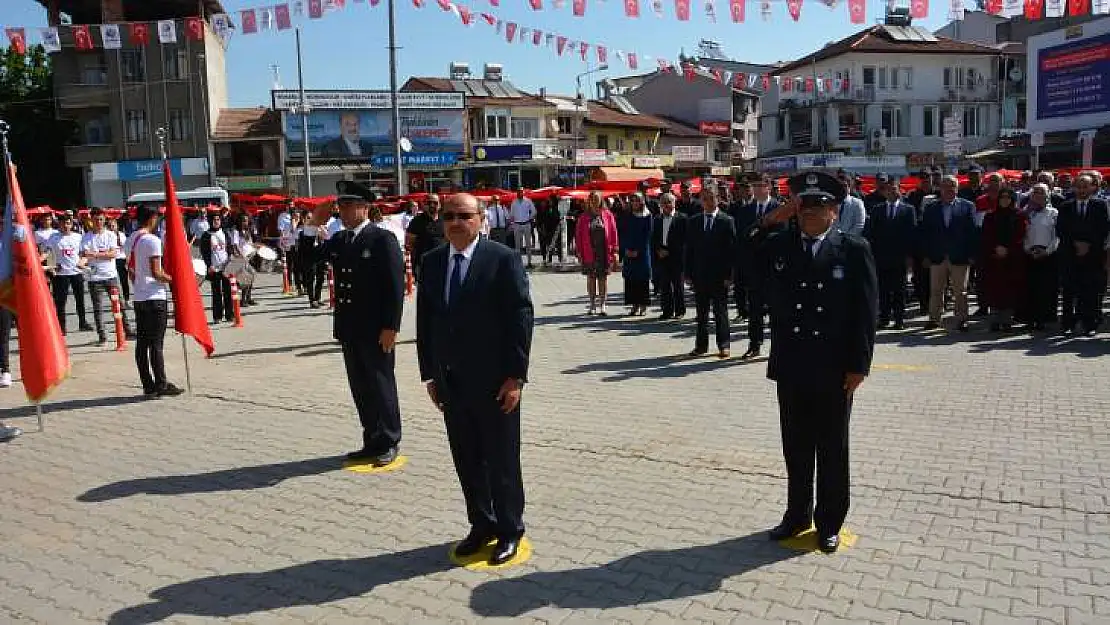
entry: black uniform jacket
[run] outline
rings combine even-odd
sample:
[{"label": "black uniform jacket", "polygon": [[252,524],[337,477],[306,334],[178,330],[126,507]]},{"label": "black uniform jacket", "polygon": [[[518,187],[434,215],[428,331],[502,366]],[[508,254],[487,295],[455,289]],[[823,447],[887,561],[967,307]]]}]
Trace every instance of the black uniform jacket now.
[{"label": "black uniform jacket", "polygon": [[340,231],[322,244],[319,256],[333,266],[335,284],[334,337],[340,342],[371,341],[376,343],[382,329],[399,330],[402,316],[405,284],[403,255],[396,237],[388,230],[367,223],[358,234],[351,239],[351,230]]}]

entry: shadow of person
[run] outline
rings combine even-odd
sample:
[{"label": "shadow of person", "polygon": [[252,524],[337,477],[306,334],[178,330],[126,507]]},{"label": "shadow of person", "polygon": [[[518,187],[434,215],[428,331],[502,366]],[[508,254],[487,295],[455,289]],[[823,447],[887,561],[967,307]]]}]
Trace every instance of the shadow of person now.
[{"label": "shadow of person", "polygon": [[177,614],[216,618],[224,618],[291,607],[316,605],[363,595],[380,586],[433,574],[453,568],[448,558],[450,543],[361,558],[320,560],[264,572],[238,573],[206,577],[162,587],[150,593],[151,602],[122,609],[111,615],[107,621],[108,625],[142,625],[158,622]]},{"label": "shadow of person", "polygon": [[518,617],[530,611],[547,606],[571,609],[605,609],[634,606],[671,599],[692,597],[717,591],[725,579],[799,556],[804,552],[790,550],[768,541],[766,531],[713,544],[670,550],[655,550],[638,553],[600,566],[554,572],[537,572],[519,577],[487,581],[475,588],[471,595],[470,608],[482,617]]},{"label": "shadow of person", "polygon": [[344,457],[340,456],[327,457],[248,467],[235,468],[189,475],[172,475],[121,481],[92,489],[77,497],[80,502],[102,502],[140,494],[159,495],[175,495],[257,489],[274,486],[287,479],[321,474],[342,468]]}]

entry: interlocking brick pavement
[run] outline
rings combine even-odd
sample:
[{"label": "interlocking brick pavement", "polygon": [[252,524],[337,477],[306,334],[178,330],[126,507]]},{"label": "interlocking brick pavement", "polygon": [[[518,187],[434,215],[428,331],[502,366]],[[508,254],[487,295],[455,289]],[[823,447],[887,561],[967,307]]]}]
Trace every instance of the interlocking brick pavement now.
[{"label": "interlocking brick pavement", "polygon": [[[239,623],[462,623],[497,617],[522,622],[733,623],[1089,623],[1110,622],[1110,435],[1107,340],[1002,339],[979,333],[924,338],[912,332],[881,337],[874,373],[861,390],[853,416],[853,505],[848,524],[861,538],[856,546],[833,556],[792,552],[766,542],[761,532],[778,521],[786,496],[773,385],[764,378],[765,363],[679,359],[692,345],[692,322],[585,318],[581,276],[538,272],[532,277],[537,313],[532,382],[524,395],[523,458],[529,503],[526,517],[535,557],[522,567],[484,574],[450,567],[445,552],[467,529],[440,417],[428,402],[416,373],[411,305],[407,311],[398,363],[408,465],[395,474],[363,475],[337,470],[340,455],[360,439],[328,314],[282,296],[271,275],[256,289],[261,306],[246,310],[246,328],[217,327],[218,357],[206,361],[190,346],[194,396],[142,403],[132,356],[90,346],[91,333],[72,334],[73,375],[46,407],[47,428],[0,447],[0,623],[195,623],[221,619]],[[1,418],[34,431],[33,416],[17,388],[0,393]],[[171,378],[185,383],[179,338],[166,341]]]}]

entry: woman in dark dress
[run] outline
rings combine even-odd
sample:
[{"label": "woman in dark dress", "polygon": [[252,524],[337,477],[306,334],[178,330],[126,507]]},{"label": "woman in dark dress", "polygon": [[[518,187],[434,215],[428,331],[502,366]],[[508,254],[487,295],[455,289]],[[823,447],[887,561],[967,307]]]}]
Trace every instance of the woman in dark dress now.
[{"label": "woman in dark dress", "polygon": [[1014,310],[1024,303],[1026,282],[1024,241],[1027,221],[1017,210],[1015,193],[1011,189],[1005,188],[999,191],[996,210],[986,214],[983,222],[981,256],[984,260],[982,269],[984,302],[994,314],[991,325],[991,331],[1010,331],[1012,327]]},{"label": "woman in dark dress", "polygon": [[630,307],[630,316],[644,316],[650,301],[650,291],[651,265],[650,244],[652,225],[652,218],[646,207],[643,196],[637,193],[630,197],[630,209],[619,231],[623,258],[622,274],[625,286],[625,304]]}]

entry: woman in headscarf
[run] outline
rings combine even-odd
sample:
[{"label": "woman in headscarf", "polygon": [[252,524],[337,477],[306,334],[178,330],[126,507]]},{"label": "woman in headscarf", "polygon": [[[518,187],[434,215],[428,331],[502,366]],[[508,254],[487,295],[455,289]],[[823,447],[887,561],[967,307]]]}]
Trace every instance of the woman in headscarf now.
[{"label": "woman in headscarf", "polygon": [[652,219],[641,193],[636,193],[631,196],[629,203],[630,210],[622,225],[619,234],[623,256],[622,274],[624,278],[625,290],[625,304],[630,307],[630,316],[644,316],[650,301],[650,291],[651,265],[650,244],[652,225]]},{"label": "woman in headscarf", "polygon": [[1044,330],[1046,323],[1055,321],[1059,302],[1059,273],[1057,257],[1059,242],[1057,231],[1058,210],[1051,205],[1051,191],[1045,183],[1036,183],[1031,189],[1026,207],[1028,223],[1023,244],[1026,261],[1025,275],[1027,287],[1027,297],[1025,311],[1031,330],[1035,332]]},{"label": "woman in headscarf", "polygon": [[578,218],[576,226],[576,249],[585,274],[587,278],[587,290],[590,302],[587,314],[592,315],[596,312],[601,316],[606,316],[607,278],[611,267],[616,263],[619,246],[616,224],[613,214],[604,205],[598,192],[594,191],[589,194],[586,204],[586,211]]},{"label": "woman in headscarf", "polygon": [[985,213],[982,232],[981,249],[984,304],[993,312],[991,331],[1011,331],[1014,310],[1024,303],[1025,291],[1025,265],[1024,242],[1026,231],[1026,219],[1018,212],[1016,196],[1012,189],[1003,188],[998,193],[996,210]]}]

